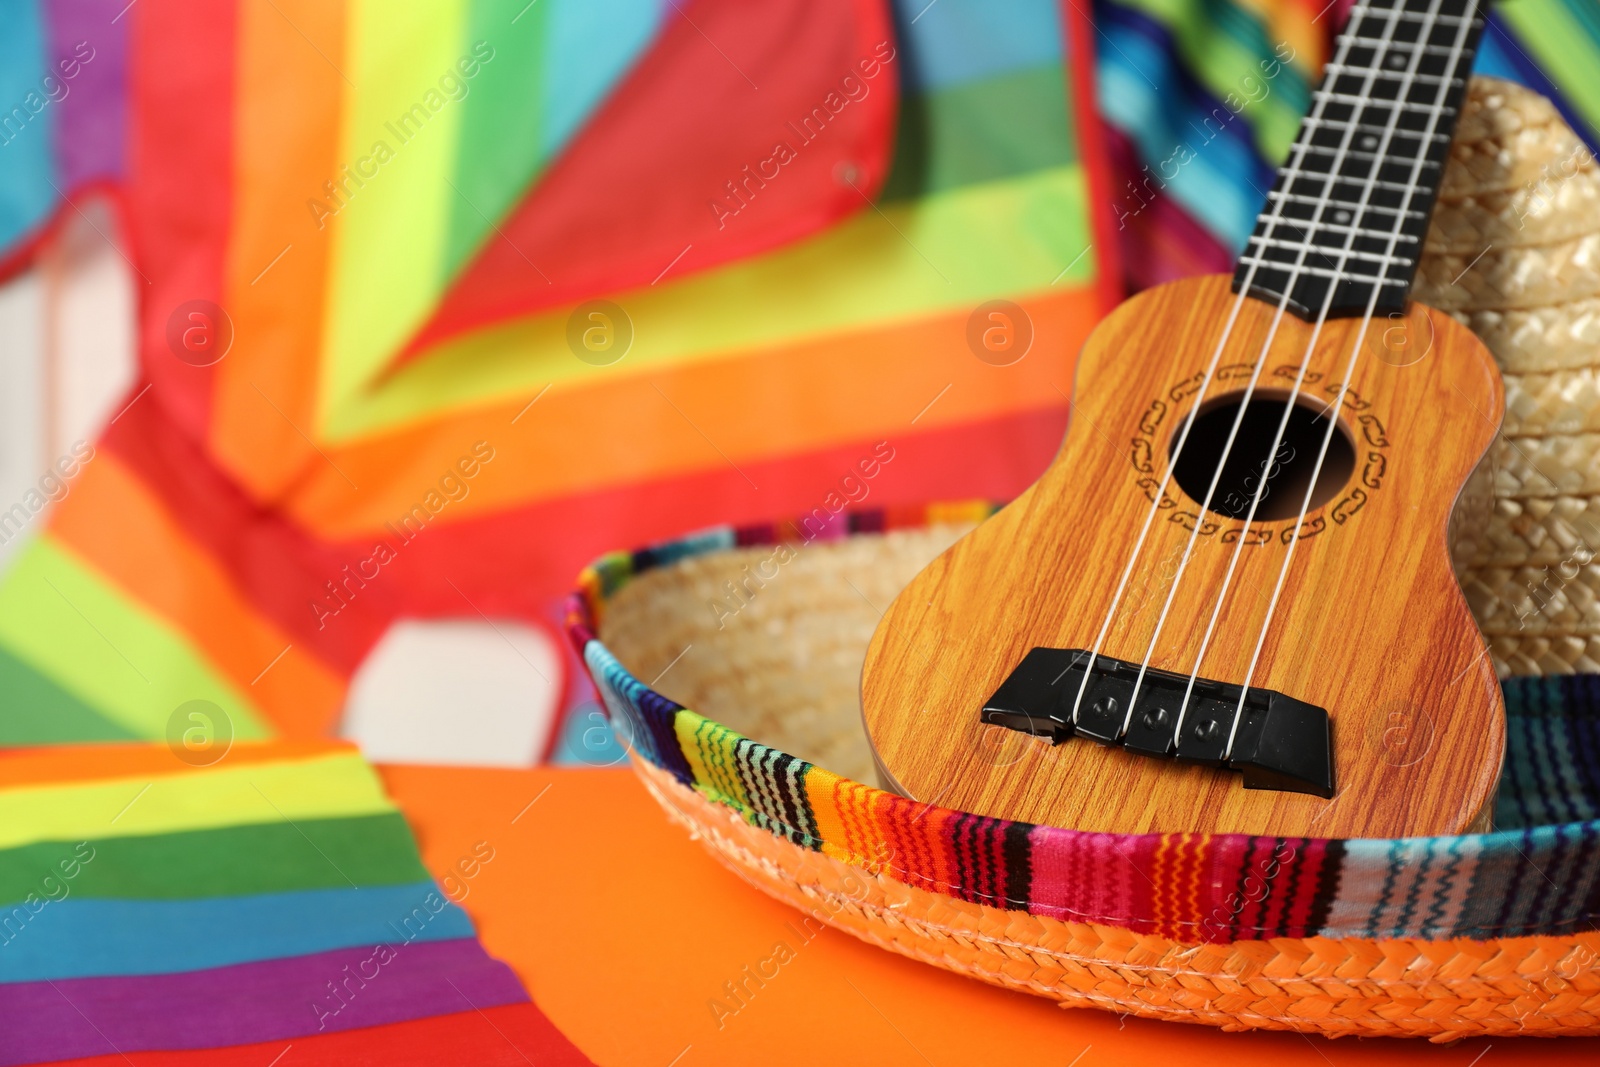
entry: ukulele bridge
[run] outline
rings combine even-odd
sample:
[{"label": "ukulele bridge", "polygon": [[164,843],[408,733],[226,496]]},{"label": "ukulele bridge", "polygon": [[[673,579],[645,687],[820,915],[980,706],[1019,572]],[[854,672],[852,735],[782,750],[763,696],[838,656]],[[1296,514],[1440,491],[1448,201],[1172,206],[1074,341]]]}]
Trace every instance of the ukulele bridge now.
[{"label": "ukulele bridge", "polygon": [[1278,692],[1200,678],[1169,672],[1147,667],[1140,681],[1140,665],[1082,650],[1033,647],[982,707],[981,722],[1050,739],[1056,745],[1077,735],[1144,755],[1226,768],[1242,773],[1245,788],[1301,792],[1329,798],[1334,794],[1330,718],[1326,710]]}]

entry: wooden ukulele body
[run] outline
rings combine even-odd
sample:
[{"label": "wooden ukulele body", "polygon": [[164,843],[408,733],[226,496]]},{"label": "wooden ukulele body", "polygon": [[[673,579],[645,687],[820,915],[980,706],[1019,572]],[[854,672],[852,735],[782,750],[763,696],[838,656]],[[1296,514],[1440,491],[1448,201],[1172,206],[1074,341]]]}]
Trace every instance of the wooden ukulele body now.
[{"label": "wooden ukulele body", "polygon": [[[1038,483],[931,563],[889,606],[868,649],[862,688],[865,723],[887,785],[917,799],[974,813],[1083,830],[1131,832],[1225,832],[1318,837],[1387,837],[1461,833],[1490,805],[1504,749],[1503,703],[1490,659],[1449,564],[1445,529],[1457,495],[1499,428],[1504,396],[1494,360],[1472,333],[1445,314],[1414,303],[1403,318],[1378,319],[1369,326],[1338,421],[1355,452],[1350,476],[1296,528],[1299,496],[1289,518],[1252,523],[1198,673],[1203,678],[1243,684],[1291,541],[1298,541],[1250,684],[1320,706],[1332,717],[1335,797],[1244,788],[1236,772],[1135,754],[1075,736],[1059,744],[979,722],[981,706],[1032,647],[1092,649],[1168,466],[1172,438],[1196,409],[1243,389],[1258,359],[1266,359],[1256,390],[1286,398],[1312,333],[1312,325],[1286,314],[1265,357],[1261,352],[1277,307],[1246,299],[1204,399],[1197,392],[1236,300],[1225,275],[1169,283],[1125,302],[1092,334],[1077,364],[1074,406],[1062,449]],[[1148,665],[1190,675],[1244,522],[1202,509],[1170,482],[1101,647],[1103,655],[1143,662],[1195,523],[1201,527]],[[1324,407],[1336,398],[1361,320],[1340,318],[1324,324],[1302,389],[1307,400]]]}]

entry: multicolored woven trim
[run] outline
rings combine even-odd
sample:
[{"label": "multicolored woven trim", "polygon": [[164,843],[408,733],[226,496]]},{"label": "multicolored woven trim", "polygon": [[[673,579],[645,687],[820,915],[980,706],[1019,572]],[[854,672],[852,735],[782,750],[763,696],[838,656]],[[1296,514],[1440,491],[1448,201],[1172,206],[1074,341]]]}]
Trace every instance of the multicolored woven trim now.
[{"label": "multicolored woven trim", "polygon": [[[1505,684],[1509,722],[1507,763],[1496,805],[1496,833],[1453,837],[1348,840],[1181,834],[1122,835],[1084,832],[992,819],[916,802],[845,778],[731,731],[659,694],[631,675],[594,635],[606,601],[636,574],[695,555],[743,546],[806,538],[802,521],[758,528],[719,527],[632,553],[609,554],[581,574],[579,591],[569,602],[568,628],[617,729],[641,757],[755,824],[794,843],[923,889],[993,906],[1193,941],[1222,943],[1283,937],[1477,938],[1570,933],[1600,927],[1600,676],[1510,679]],[[828,528],[833,538],[989,515],[994,505],[969,502],[909,510],[840,513]]]}]

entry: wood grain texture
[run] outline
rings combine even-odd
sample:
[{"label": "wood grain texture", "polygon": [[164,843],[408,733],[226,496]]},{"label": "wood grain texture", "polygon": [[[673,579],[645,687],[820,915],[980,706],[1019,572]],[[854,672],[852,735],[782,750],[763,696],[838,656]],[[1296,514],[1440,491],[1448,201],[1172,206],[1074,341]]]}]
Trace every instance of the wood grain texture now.
[{"label": "wood grain texture", "polygon": [[[1345,487],[1307,516],[1251,683],[1322,706],[1332,715],[1337,795],[1333,799],[1244,788],[1237,773],[1142,757],[1075,737],[1060,745],[979,724],[979,707],[1031,647],[1092,648],[1163,476],[1171,438],[1197,405],[1243,389],[1257,360],[1264,359],[1259,387],[1286,394],[1313,334],[1311,325],[1285,315],[1267,346],[1276,307],[1247,299],[1223,351],[1216,379],[1203,397],[1194,389],[1219,344],[1234,298],[1224,275],[1176,282],[1141,294],[1118,308],[1091,336],[1078,362],[1074,409],[1063,446],[1042,479],[937,559],[891,603],[873,637],[863,671],[863,714],[886,784],[920,800],[991,816],[1101,832],[1217,832],[1348,837],[1460,833],[1491,801],[1504,749],[1503,704],[1493,667],[1449,565],[1445,528],[1458,491],[1497,432],[1504,404],[1499,375],[1489,354],[1470,332],[1440,312],[1415,304],[1402,320],[1375,322],[1361,346],[1340,420],[1356,449],[1356,468]],[[1216,681],[1243,682],[1295,527],[1293,518],[1257,525],[1245,544],[1199,673]],[[1200,507],[1172,483],[1150,529],[1102,647],[1104,655],[1143,661]],[[1189,674],[1196,661],[1242,522],[1207,513],[1149,665]],[[1311,355],[1306,391],[1322,404],[1333,400],[1355,347],[1359,319],[1327,323]]]}]

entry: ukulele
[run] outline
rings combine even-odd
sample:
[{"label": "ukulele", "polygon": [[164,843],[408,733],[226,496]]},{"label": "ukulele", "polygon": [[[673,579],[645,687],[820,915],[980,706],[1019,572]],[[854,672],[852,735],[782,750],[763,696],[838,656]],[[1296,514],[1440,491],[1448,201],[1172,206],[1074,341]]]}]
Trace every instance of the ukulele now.
[{"label": "ukulele", "polygon": [[862,685],[863,716],[884,785],[916,800],[995,817],[1090,831],[1242,833],[1330,838],[1454,834],[1485,823],[1504,752],[1503,700],[1494,670],[1448,561],[1446,524],[1461,488],[1498,431],[1504,401],[1499,372],[1484,345],[1448,315],[1408,300],[1483,20],[1475,0],[1362,0],[1352,12],[1233,275],[1192,278],[1142,292],[1113,311],[1090,336],[1077,362],[1073,408],[1060,452],[1038,482],[922,570],[885,612],[866,653]]}]

